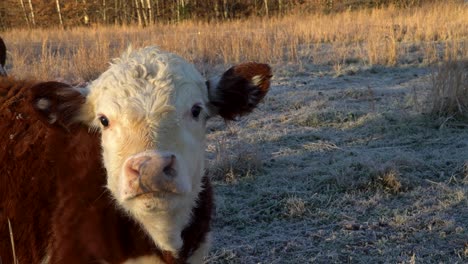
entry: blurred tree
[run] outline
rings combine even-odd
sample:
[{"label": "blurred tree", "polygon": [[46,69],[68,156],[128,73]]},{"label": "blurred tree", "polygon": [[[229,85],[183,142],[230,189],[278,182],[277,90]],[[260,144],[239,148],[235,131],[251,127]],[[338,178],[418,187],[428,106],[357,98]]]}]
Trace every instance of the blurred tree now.
[{"label": "blurred tree", "polygon": [[57,11],[59,18],[60,25],[63,29],[64,28],[62,16],[60,5],[60,1],[58,0],[56,0],[56,5]]},{"label": "blurred tree", "polygon": [[73,0],[0,0],[0,30],[15,27],[50,27],[57,26],[65,28],[81,25],[100,24],[136,24],[142,26],[148,26],[156,22],[178,22],[188,19],[202,20],[206,21],[239,19],[251,16],[263,16],[267,17],[284,15],[290,12],[338,12],[350,9],[379,7],[392,4],[400,8],[406,8],[431,2],[443,0],[343,0],[339,1],[331,0],[227,0],[214,0],[210,1],[192,0]]},{"label": "blurred tree", "polygon": [[28,26],[29,28],[30,26],[28,15],[26,11],[25,6],[23,0],[19,0],[21,5],[22,10],[25,18],[26,23]]}]

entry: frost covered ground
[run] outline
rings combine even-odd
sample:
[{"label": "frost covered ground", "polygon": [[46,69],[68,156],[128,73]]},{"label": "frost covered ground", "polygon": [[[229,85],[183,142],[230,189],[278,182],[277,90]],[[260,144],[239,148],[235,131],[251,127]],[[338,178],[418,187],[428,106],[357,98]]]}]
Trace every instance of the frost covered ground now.
[{"label": "frost covered ground", "polygon": [[237,122],[226,124],[221,120],[210,120],[208,140],[209,172],[214,179],[217,203],[212,250],[207,263],[466,263],[468,256],[468,123],[437,119],[427,114],[434,69],[417,64],[395,67],[368,67],[353,64],[345,65],[338,76],[332,66],[310,64],[299,67],[289,65],[275,66],[271,90],[258,110]]}]

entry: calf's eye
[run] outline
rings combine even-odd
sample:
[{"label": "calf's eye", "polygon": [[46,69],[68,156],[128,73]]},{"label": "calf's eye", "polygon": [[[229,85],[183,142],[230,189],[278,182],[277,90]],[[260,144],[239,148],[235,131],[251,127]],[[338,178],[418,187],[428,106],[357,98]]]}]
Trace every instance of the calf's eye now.
[{"label": "calf's eye", "polygon": [[104,127],[108,127],[109,125],[109,121],[107,117],[103,115],[101,116],[99,116],[99,120],[100,122],[103,126]]},{"label": "calf's eye", "polygon": [[201,112],[202,108],[200,105],[196,104],[197,105],[192,106],[191,111],[192,117],[195,119],[197,119],[199,116]]}]

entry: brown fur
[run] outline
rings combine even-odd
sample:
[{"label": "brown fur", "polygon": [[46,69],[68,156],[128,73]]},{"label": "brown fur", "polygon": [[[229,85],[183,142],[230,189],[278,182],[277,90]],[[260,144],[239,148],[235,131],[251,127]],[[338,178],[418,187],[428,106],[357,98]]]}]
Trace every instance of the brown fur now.
[{"label": "brown fur", "polygon": [[[105,187],[106,181],[106,173],[101,164],[99,135],[90,133],[87,127],[70,122],[82,101],[77,93],[67,93],[64,98],[58,98],[56,91],[71,88],[67,85],[53,82],[38,84],[6,78],[0,78],[0,248],[0,257],[3,263],[13,263],[13,259],[7,220],[11,222],[17,260],[21,263],[39,263],[49,251],[51,263],[97,263],[102,260],[108,263],[120,263],[127,259],[152,254],[156,254],[170,263],[184,263],[206,238],[211,219],[212,207],[212,191],[208,177],[203,178],[204,190],[200,193],[197,207],[193,209],[193,217],[189,225],[181,233],[184,243],[178,260],[171,255],[158,249],[136,222],[121,212]],[[34,107],[38,97],[47,96],[52,102],[51,110],[43,111]],[[57,121],[50,125],[50,111],[57,112]],[[67,104],[61,104],[64,100]]]}]

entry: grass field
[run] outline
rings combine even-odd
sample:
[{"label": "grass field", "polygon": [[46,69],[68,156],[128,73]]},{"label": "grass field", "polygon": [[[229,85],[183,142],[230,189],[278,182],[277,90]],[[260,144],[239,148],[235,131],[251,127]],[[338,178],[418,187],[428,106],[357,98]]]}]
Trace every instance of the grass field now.
[{"label": "grass field", "polygon": [[211,76],[232,63],[247,60],[257,60],[270,63],[275,70],[271,90],[258,110],[237,122],[227,123],[217,118],[208,123],[208,171],[214,180],[217,202],[213,249],[207,259],[207,263],[466,263],[468,259],[468,67],[468,4],[452,2],[406,10],[391,8],[343,12],[338,14],[290,16],[268,20],[253,20],[213,24],[187,22],[177,25],[160,25],[149,28],[82,28],[65,31],[56,30],[14,31],[1,33],[10,51],[7,69],[16,76],[79,82],[92,79],[105,69],[110,58],[116,56],[130,44],[137,47],[153,44],[180,54],[193,62],[204,74]]},{"label": "grass field", "polygon": [[221,121],[211,123],[210,144],[208,150],[212,155],[211,168],[217,177],[216,186],[218,206],[215,227],[215,247],[209,259],[212,263],[465,263],[468,258],[468,122],[444,120],[425,113],[427,98],[431,93],[433,69],[416,65],[402,67],[380,67],[361,70],[354,74],[335,77],[331,67],[313,66],[305,72],[288,75],[277,74],[272,90],[261,109],[242,121],[224,126]]},{"label": "grass field", "polygon": [[109,60],[121,54],[130,44],[136,47],[156,45],[179,54],[196,64],[204,72],[214,65],[234,63],[249,60],[262,61],[277,65],[294,64],[297,68],[292,70],[303,70],[309,64],[332,65],[336,74],[341,75],[348,64],[380,65],[391,66],[413,64],[432,64],[442,60],[468,58],[467,43],[468,29],[467,25],[468,10],[463,1],[448,1],[442,3],[407,9],[388,8],[359,10],[326,15],[322,14],[300,14],[268,19],[253,19],[220,23],[185,22],[174,25],[160,24],[146,28],[130,27],[103,27],[75,28],[64,31],[59,29],[14,30],[1,33],[10,51],[14,65],[10,65],[10,72],[20,77],[32,77],[44,79],[59,78],[74,81],[93,79],[106,68]]}]

